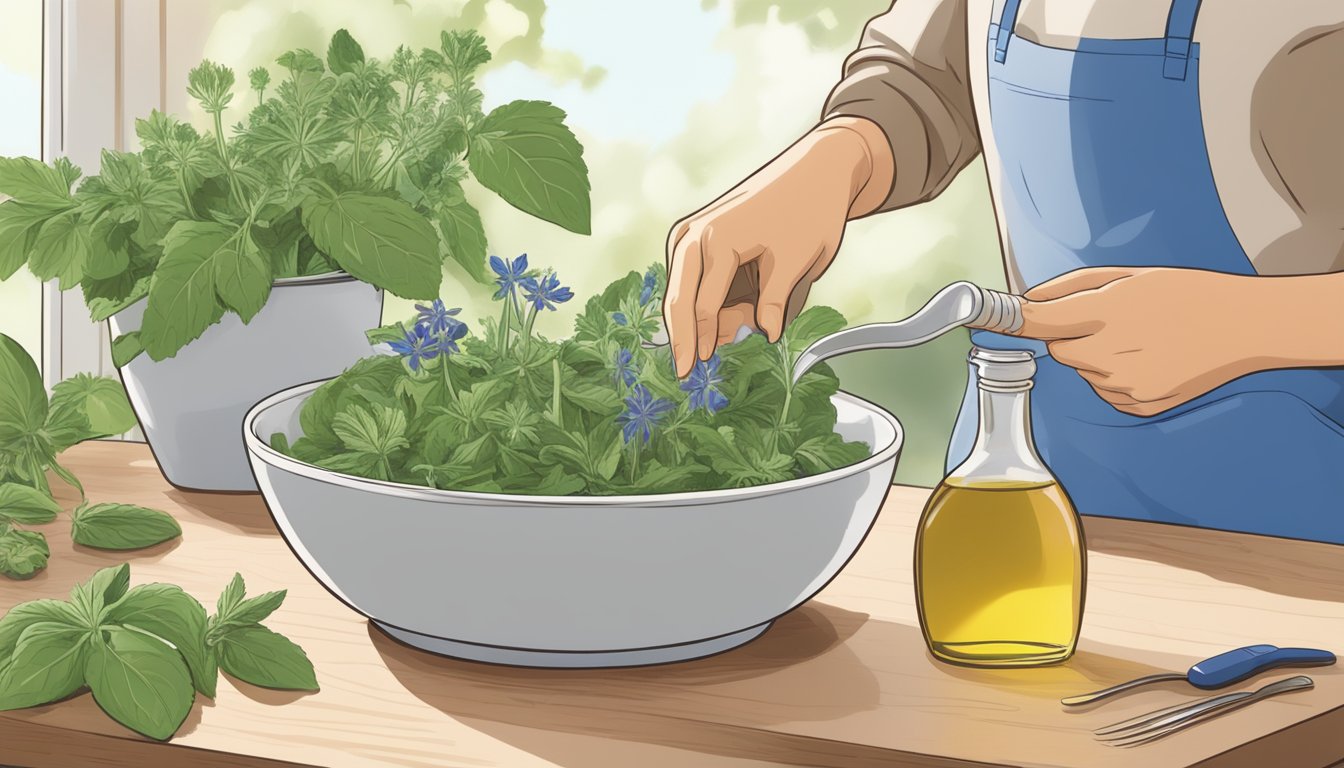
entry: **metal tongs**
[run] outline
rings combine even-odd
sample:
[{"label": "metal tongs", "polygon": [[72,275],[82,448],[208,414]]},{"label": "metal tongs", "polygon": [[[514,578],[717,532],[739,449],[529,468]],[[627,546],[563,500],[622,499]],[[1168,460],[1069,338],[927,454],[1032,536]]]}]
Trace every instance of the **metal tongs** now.
[{"label": "metal tongs", "polygon": [[1254,691],[1241,691],[1214,696],[1159,710],[1095,730],[1099,739],[1113,746],[1135,746],[1147,743],[1239,708],[1276,695],[1313,688],[1312,678],[1305,676],[1295,676],[1268,684]]},{"label": "metal tongs", "polygon": [[967,327],[1011,334],[1021,329],[1023,322],[1022,297],[980,287],[972,283],[963,281],[951,284],[940,291],[912,316],[898,322],[869,324],[846,329],[822,338],[803,351],[793,367],[793,379],[796,383],[810,368],[823,360],[846,353],[870,349],[912,347],[929,341],[956,327]]}]

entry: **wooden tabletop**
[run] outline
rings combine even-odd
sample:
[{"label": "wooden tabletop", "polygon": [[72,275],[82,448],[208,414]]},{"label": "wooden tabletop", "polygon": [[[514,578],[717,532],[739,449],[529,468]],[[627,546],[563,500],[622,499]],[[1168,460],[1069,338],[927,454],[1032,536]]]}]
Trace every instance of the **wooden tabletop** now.
[{"label": "wooden tabletop", "polygon": [[[938,664],[926,652],[916,620],[910,568],[914,526],[928,490],[896,486],[861,552],[826,590],[746,647],[709,659],[662,667],[605,671],[528,670],[460,662],[412,649],[385,636],[318,586],[288,550],[258,496],[183,493],[167,486],[144,445],[93,442],[68,451],[65,462],[84,482],[93,501],[123,501],[165,508],[181,522],[183,538],[138,553],[106,553],[72,545],[66,517],[44,528],[53,548],[49,569],[27,583],[0,579],[0,612],[30,598],[62,597],[99,567],[130,560],[133,583],[176,582],[210,607],[235,569],[244,574],[250,594],[287,587],[290,596],[268,624],[301,644],[314,662],[322,690],[315,694],[278,693],[225,678],[213,702],[200,697],[177,737],[165,745],[142,739],[104,716],[87,693],[59,704],[0,715],[0,764],[40,768],[74,766],[548,766],[966,766],[1324,766],[1344,757],[1344,676],[1337,667],[1309,670],[1317,687],[1256,704],[1158,742],[1129,750],[1106,747],[1091,738],[1092,728],[1192,698],[1199,693],[1182,683],[1162,684],[1082,712],[1063,711],[1058,698],[1158,671],[1181,670],[1214,653],[1252,643],[1344,649],[1344,547],[1101,519],[1088,519],[1089,581],[1083,637],[1076,657],[1061,666],[1030,670],[978,670]],[[1292,671],[1264,676],[1237,688],[1254,688]]]}]

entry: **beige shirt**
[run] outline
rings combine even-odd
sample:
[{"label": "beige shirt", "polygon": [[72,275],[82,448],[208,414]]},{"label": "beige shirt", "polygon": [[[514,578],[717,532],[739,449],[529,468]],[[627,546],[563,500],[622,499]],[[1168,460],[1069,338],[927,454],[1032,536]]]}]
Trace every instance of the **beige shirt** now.
[{"label": "beige shirt", "polygon": [[[1260,275],[1305,274],[1344,270],[1344,0],[1203,1],[1193,38],[1200,44],[1200,100],[1210,164],[1221,202],[1236,236]],[[986,42],[990,21],[998,21],[1003,0],[900,0],[866,26],[859,48],[846,60],[843,79],[828,98],[823,117],[845,115],[869,118],[882,127],[892,146],[896,175],[883,211],[905,206],[935,197],[978,153],[983,151],[996,210],[1000,210],[1000,169],[989,121]],[[1171,0],[1022,0],[1016,30],[1019,36],[1047,46],[1070,47],[1080,37],[1118,39],[1163,37]],[[1011,239],[999,215],[1000,236],[1007,259],[1009,283],[1014,290],[1025,290],[1013,264]]]}]

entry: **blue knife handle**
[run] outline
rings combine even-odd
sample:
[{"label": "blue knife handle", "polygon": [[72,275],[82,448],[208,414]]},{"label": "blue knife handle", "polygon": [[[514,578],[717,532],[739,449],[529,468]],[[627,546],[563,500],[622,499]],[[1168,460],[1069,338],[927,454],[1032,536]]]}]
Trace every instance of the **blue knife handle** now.
[{"label": "blue knife handle", "polygon": [[1335,664],[1336,656],[1329,651],[1305,648],[1281,648],[1271,645],[1254,645],[1226,652],[1200,662],[1189,669],[1187,679],[1193,685],[1202,689],[1217,689],[1247,679],[1272,668],[1323,666]]}]

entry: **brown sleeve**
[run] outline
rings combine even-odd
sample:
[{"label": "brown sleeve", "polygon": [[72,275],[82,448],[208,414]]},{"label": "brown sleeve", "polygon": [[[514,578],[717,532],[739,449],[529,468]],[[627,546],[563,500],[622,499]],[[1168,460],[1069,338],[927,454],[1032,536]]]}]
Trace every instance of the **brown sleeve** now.
[{"label": "brown sleeve", "polygon": [[843,77],[827,98],[822,120],[844,115],[869,119],[881,128],[891,147],[895,170],[892,189],[878,211],[895,209],[930,199],[940,193],[980,150],[968,77],[966,0],[897,0],[887,12],[872,19],[865,28],[858,48],[844,62]]}]

